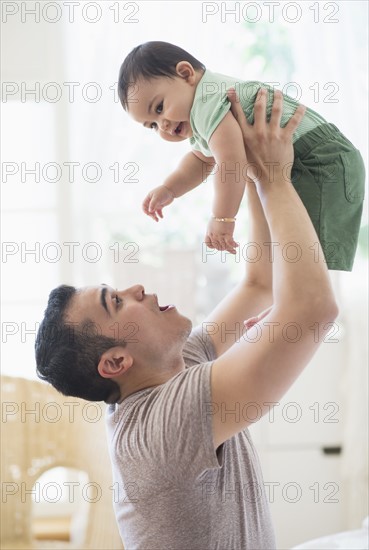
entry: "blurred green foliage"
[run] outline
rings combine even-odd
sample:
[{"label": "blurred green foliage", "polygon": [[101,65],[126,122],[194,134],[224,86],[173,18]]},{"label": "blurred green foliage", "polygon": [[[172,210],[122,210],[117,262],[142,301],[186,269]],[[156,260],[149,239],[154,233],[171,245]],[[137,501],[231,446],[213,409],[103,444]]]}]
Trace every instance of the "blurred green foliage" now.
[{"label": "blurred green foliage", "polygon": [[281,25],[275,24],[271,25],[268,21],[264,22],[260,21],[256,24],[248,22],[244,22],[243,26],[251,42],[244,50],[242,57],[243,62],[247,65],[256,59],[260,61],[260,71],[263,76],[268,77],[273,74],[278,74],[278,78],[288,82],[292,77],[295,66],[293,52],[293,48],[290,37],[286,28]]}]

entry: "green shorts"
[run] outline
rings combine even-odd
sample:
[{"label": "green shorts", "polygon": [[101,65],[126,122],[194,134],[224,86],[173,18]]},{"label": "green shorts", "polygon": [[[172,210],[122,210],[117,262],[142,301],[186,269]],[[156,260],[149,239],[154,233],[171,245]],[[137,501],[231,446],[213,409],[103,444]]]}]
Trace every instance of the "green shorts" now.
[{"label": "green shorts", "polygon": [[363,160],[360,153],[346,137],[332,124],[322,124],[300,137],[294,144],[295,157],[291,175],[292,182],[308,212],[320,241],[324,254],[328,269],[350,271],[352,270],[357,245],[364,199],[365,170]]}]

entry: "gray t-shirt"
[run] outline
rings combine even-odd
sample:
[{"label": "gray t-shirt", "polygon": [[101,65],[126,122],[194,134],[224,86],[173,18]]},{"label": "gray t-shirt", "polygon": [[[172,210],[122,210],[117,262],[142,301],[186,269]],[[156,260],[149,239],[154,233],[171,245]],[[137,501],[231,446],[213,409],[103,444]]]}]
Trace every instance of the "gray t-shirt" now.
[{"label": "gray t-shirt", "polygon": [[206,340],[202,337],[201,327],[197,327],[188,338],[183,354],[187,368],[162,385],[141,390],[129,396],[120,403],[107,407],[107,431],[113,471],[113,503],[121,536],[126,550],[220,550],[275,549],[275,539],[259,461],[247,428],[231,438],[214,450],[212,434],[212,411],[210,375],[213,360],[217,357],[209,336]]}]

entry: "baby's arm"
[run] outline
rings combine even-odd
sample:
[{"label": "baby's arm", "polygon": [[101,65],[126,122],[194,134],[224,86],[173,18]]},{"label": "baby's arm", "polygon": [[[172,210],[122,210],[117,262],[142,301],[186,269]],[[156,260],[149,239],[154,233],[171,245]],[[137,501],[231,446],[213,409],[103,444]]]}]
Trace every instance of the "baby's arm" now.
[{"label": "baby's arm", "polygon": [[143,203],[143,208],[144,212],[156,221],[163,217],[162,209],[174,200],[198,186],[210,173],[215,163],[214,157],[206,157],[197,151],[193,152],[191,151],[184,156],[177,168],[173,173],[168,176],[162,185],[154,189],[148,194]]},{"label": "baby's arm", "polygon": [[[233,219],[237,213],[244,193],[247,161],[240,127],[233,116],[230,110],[212,134],[209,144],[215,158],[217,169],[214,176],[215,194],[213,205],[213,216],[208,225],[205,242],[209,247],[228,251],[235,254],[237,244],[232,237],[235,225],[234,221],[228,221]],[[213,218],[222,219],[227,219],[227,221],[218,221]]]}]

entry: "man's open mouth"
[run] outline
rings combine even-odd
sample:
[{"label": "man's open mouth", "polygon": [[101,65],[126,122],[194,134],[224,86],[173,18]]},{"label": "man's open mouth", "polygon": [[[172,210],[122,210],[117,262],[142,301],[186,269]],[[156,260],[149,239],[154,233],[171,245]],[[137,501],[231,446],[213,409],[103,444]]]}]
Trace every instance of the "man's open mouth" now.
[{"label": "man's open mouth", "polygon": [[175,307],[172,305],[167,305],[165,306],[159,306],[160,311],[166,311]]},{"label": "man's open mouth", "polygon": [[156,294],[154,294],[154,295],[156,302],[157,305],[160,311],[163,312],[167,311],[167,310],[175,308],[175,306],[171,304],[163,306],[160,306],[158,302],[158,299]]}]

